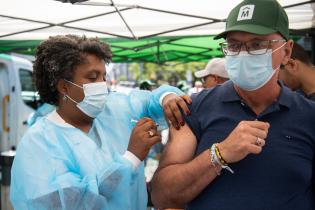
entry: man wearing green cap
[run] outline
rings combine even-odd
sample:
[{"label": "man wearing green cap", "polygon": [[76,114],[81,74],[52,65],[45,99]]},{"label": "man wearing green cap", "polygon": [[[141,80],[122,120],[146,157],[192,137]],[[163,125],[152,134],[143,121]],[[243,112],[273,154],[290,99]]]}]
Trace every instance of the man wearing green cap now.
[{"label": "man wearing green cap", "polygon": [[166,147],[158,169],[153,179],[152,194],[153,203],[159,208],[174,207],[185,207],[190,210],[304,210],[315,209],[313,189],[314,175],[315,135],[315,103],[308,100],[279,83],[277,79],[280,65],[286,65],[290,59],[293,43],[289,38],[288,18],[285,12],[276,0],[245,0],[235,7],[230,13],[228,17],[225,31],[215,38],[225,38],[225,42],[221,44],[223,52],[226,56],[226,67],[230,80],[212,89],[202,91],[199,95],[193,96],[193,103],[190,107],[191,115],[185,118],[187,123],[180,131],[170,128],[170,140]]}]

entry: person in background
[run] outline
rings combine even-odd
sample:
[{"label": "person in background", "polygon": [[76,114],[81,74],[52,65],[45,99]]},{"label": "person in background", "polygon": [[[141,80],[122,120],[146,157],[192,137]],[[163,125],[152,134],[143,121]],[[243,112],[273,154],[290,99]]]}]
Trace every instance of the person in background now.
[{"label": "person in background", "polygon": [[191,96],[193,94],[201,92],[203,89],[203,85],[201,81],[195,81],[194,86],[195,87],[190,88],[188,91],[188,95]]},{"label": "person in background", "polygon": [[225,38],[221,46],[225,55],[227,70],[230,80],[213,88],[204,90],[200,93],[193,95],[190,110],[192,114],[186,117],[186,125],[178,131],[170,126],[170,139],[162,155],[159,167],[153,178],[152,187],[152,200],[157,208],[178,207],[185,207],[190,210],[204,210],[208,209],[221,210],[315,210],[313,186],[314,181],[315,131],[315,103],[292,91],[277,80],[280,66],[288,64],[292,51],[293,43],[289,35],[289,24],[286,12],[276,0],[244,0],[231,10],[227,19],[226,30],[214,38]]},{"label": "person in background", "polygon": [[190,102],[190,98],[180,97],[183,93],[174,87],[162,86],[152,92],[135,90],[128,95],[116,92],[109,92],[106,83],[106,63],[110,62],[112,54],[108,45],[95,38],[88,38],[84,36],[67,35],[51,37],[40,44],[37,49],[34,65],[34,80],[42,101],[56,106],[56,110],[36,121],[28,130],[18,145],[12,168],[10,195],[11,201],[16,210],[97,210],[116,210],[120,209],[145,210],[147,203],[147,196],[144,176],[143,161],[151,147],[162,139],[157,131],[157,122],[161,127],[166,126],[163,110],[170,121],[175,123],[178,128],[184,123],[180,110],[180,107],[185,113],[189,111],[185,102]]},{"label": "person in background", "polygon": [[187,84],[188,83],[184,80],[181,80],[177,82],[176,87],[182,91],[182,92],[187,93],[188,93],[189,87]]},{"label": "person in background", "polygon": [[147,90],[152,91],[154,88],[155,85],[157,85],[149,80],[143,80],[145,81],[141,81],[139,84],[139,89],[142,90]]},{"label": "person in background", "polygon": [[217,84],[221,84],[228,80],[228,74],[225,68],[225,58],[213,58],[207,64],[205,69],[198,71],[195,72],[195,77],[201,79],[204,88],[210,88],[216,86]]},{"label": "person in background", "polygon": [[291,58],[286,65],[282,65],[280,68],[279,79],[283,81],[285,85],[295,91],[298,90],[302,91],[305,96],[309,99],[315,101],[315,68],[311,61],[309,56],[305,50],[298,44],[294,42]]}]

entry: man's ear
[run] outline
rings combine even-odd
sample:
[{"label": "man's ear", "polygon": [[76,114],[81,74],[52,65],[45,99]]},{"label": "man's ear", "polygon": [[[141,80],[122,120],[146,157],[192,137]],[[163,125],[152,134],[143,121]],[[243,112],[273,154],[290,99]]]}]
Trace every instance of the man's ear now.
[{"label": "man's ear", "polygon": [[292,41],[294,40],[288,40],[285,46],[284,47],[285,55],[282,61],[282,64],[285,65],[288,63],[291,58],[292,51],[294,42]]},{"label": "man's ear", "polygon": [[63,96],[63,95],[67,94],[68,90],[68,87],[66,81],[62,79],[60,79],[57,83],[57,89],[59,93]]}]

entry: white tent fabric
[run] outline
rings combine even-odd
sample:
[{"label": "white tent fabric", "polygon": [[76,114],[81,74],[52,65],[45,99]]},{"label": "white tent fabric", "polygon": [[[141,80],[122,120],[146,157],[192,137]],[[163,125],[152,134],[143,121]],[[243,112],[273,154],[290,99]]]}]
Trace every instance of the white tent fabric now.
[{"label": "white tent fabric", "polygon": [[[98,36],[103,38],[118,37],[123,37],[133,39],[139,39],[151,36],[179,36],[202,35],[214,35],[224,30],[225,25],[224,21],[231,9],[242,0],[134,0],[92,0],[75,5],[51,0],[2,0],[0,10],[0,40],[25,40],[44,39],[51,35],[72,33],[73,34],[84,34],[88,36]],[[280,4],[285,7],[289,17],[290,25],[290,29],[303,29],[315,27],[314,14],[315,4],[311,1],[299,0],[279,0]]]}]

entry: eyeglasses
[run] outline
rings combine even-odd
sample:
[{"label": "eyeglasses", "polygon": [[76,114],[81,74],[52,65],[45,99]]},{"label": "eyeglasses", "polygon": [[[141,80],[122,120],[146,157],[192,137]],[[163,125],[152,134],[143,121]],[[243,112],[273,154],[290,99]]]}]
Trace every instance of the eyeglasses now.
[{"label": "eyeglasses", "polygon": [[226,56],[234,56],[239,54],[243,45],[244,45],[247,52],[252,55],[258,55],[265,54],[270,47],[272,43],[285,42],[287,41],[284,39],[277,39],[275,40],[270,40],[260,41],[256,40],[247,42],[226,42],[220,43],[221,48],[223,52]]}]

